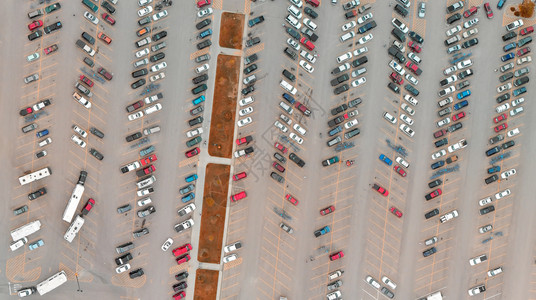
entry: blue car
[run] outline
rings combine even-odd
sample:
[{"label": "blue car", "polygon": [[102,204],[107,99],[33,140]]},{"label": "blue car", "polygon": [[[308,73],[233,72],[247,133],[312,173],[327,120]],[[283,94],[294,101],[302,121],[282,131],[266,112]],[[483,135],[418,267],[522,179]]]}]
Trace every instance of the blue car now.
[{"label": "blue car", "polygon": [[440,161],[433,163],[431,166],[432,169],[436,169],[441,167],[444,166],[445,162],[443,161]]},{"label": "blue car", "polygon": [[501,168],[500,166],[492,166],[494,167],[488,168],[487,172],[489,173],[487,174],[492,174],[498,172],[500,172]]},{"label": "blue car", "polygon": [[33,243],[29,244],[29,251],[34,250],[42,246],[44,246],[44,244],[43,239],[42,241],[41,239]]},{"label": "blue car", "polygon": [[340,132],[342,132],[342,127],[340,126],[338,126],[334,128],[329,131],[328,134],[330,137],[335,135],[336,134]]},{"label": "blue car", "polygon": [[509,53],[501,57],[501,61],[504,62],[508,61],[509,60],[514,58],[515,56],[516,55],[512,52],[510,53]]},{"label": "blue car", "polygon": [[471,95],[471,91],[470,90],[466,90],[457,94],[457,99],[460,100]]},{"label": "blue car", "polygon": [[195,193],[191,192],[193,193],[190,193],[182,197],[181,200],[184,203],[186,203],[194,199],[195,197]]},{"label": "blue car", "polygon": [[498,10],[499,9],[502,9],[506,1],[507,0],[500,0],[497,5]]},{"label": "blue car", "polygon": [[359,33],[363,34],[368,31],[376,27],[377,25],[375,21],[371,21],[366,24],[358,28]]},{"label": "blue car", "polygon": [[36,133],[36,135],[39,139],[40,138],[49,134],[49,130],[47,129],[40,131]]},{"label": "blue car", "polygon": [[197,174],[193,174],[188,176],[185,178],[185,180],[187,183],[194,181],[198,179],[198,175]]},{"label": "blue car", "polygon": [[205,97],[206,96],[202,95],[198,97],[193,100],[192,101],[193,105],[197,105],[205,101]]},{"label": "blue car", "polygon": [[393,165],[392,164],[392,160],[387,157],[383,154],[382,153],[379,157],[379,159],[386,163],[389,166]]},{"label": "blue car", "polygon": [[329,226],[325,226],[325,227],[319,229],[314,232],[315,237],[318,237],[328,233],[331,231]]},{"label": "blue car", "polygon": [[205,30],[199,34],[199,38],[201,39],[206,37],[212,35],[212,30],[210,29],[206,29],[208,30]]},{"label": "blue car", "polygon": [[526,88],[527,87],[521,87],[521,88],[514,90],[513,93],[512,93],[514,97],[517,96],[518,96],[525,93],[527,91]]},{"label": "blue car", "polygon": [[506,52],[516,48],[516,42],[512,42],[508,44],[503,47],[504,52]]},{"label": "blue car", "polygon": [[468,101],[466,100],[463,101],[458,103],[454,105],[454,110],[458,110],[466,106],[468,106]]},{"label": "blue car", "polygon": [[140,156],[142,156],[142,157],[151,153],[154,152],[155,148],[154,146],[150,146],[144,149],[140,150]]},{"label": "blue car", "polygon": [[285,93],[281,96],[283,96],[283,98],[291,104],[294,104],[295,103],[295,99],[293,97],[286,93]]}]

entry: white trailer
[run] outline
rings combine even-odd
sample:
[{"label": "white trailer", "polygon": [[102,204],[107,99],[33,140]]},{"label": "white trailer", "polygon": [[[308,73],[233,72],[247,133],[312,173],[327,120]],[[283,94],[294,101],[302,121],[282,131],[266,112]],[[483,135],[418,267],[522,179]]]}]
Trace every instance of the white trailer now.
[{"label": "white trailer", "polygon": [[62,270],[40,283],[36,286],[38,292],[41,296],[51,291],[60,286],[66,282],[67,282],[67,277],[65,271]]},{"label": "white trailer", "polygon": [[23,238],[40,230],[41,224],[40,220],[36,220],[22,226],[13,230],[10,232],[12,237],[13,241],[17,241]]},{"label": "white trailer", "polygon": [[71,243],[76,236],[76,235],[84,224],[85,220],[79,215],[78,215],[69,227],[64,236],[64,239]]}]

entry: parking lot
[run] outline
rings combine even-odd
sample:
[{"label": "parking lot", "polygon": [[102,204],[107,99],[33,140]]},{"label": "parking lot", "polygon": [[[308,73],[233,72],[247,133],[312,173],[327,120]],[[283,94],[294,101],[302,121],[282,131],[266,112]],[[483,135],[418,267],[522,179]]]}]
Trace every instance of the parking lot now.
[{"label": "parking lot", "polygon": [[[419,16],[419,1],[411,1],[406,18],[394,9],[398,1],[363,1],[349,11],[323,0],[318,7],[301,1],[216,1],[205,7],[158,1],[144,4],[119,0],[113,13],[96,1],[98,25],[83,15],[90,7],[79,2],[58,1],[62,6],[30,20],[27,14],[55,3],[34,1],[22,3],[8,2],[2,15],[11,28],[1,39],[4,73],[1,92],[4,105],[2,148],[8,166],[0,176],[6,186],[8,206],[2,224],[11,230],[38,219],[42,229],[27,238],[30,246],[42,239],[44,245],[36,249],[0,250],[6,266],[4,273],[11,296],[24,287],[33,286],[59,270],[65,270],[70,281],[43,299],[102,298],[144,299],[182,297],[193,299],[197,268],[219,270],[218,299],[326,299],[327,293],[351,299],[386,299],[391,291],[396,299],[420,299],[439,290],[446,299],[536,299],[535,228],[531,212],[536,209],[528,181],[536,163],[530,159],[536,148],[529,135],[533,125],[530,96],[535,82],[516,81],[531,74],[532,62],[519,61],[532,54],[516,53],[527,44],[504,51],[503,46],[534,34],[519,31],[534,24],[533,18],[523,19],[523,25],[510,31],[519,34],[504,41],[505,26],[519,19],[509,9],[511,0],[500,11],[495,0],[490,3],[494,16],[487,17],[483,1],[464,1],[464,7],[447,15],[445,8],[459,1],[426,1],[426,17]],[[245,171],[247,178],[230,181],[229,197],[246,191],[246,198],[229,202],[222,247],[240,240],[242,248],[221,254],[226,263],[204,264],[197,261],[206,164],[231,165],[231,176]],[[251,136],[252,141],[234,147],[232,160],[209,155],[208,146],[217,62],[220,53],[242,57],[259,56],[254,62],[242,62],[236,102],[251,96],[251,104],[237,104],[235,139]],[[88,172],[84,193],[76,210],[86,221],[72,243],[61,238],[70,225],[60,219],[81,171]],[[243,51],[219,46],[221,13],[225,11],[246,14]],[[424,39],[406,36],[402,62],[394,54],[393,17]],[[15,179],[46,166],[52,170],[50,177],[23,186]],[[114,248],[132,241],[128,271],[117,273],[119,252]],[[193,249],[184,253],[190,261],[176,262],[172,250],[189,243]],[[445,31],[461,24],[459,41],[447,46]],[[356,21],[353,32],[366,25],[371,27],[343,41],[344,25]],[[477,12],[447,25],[444,19],[477,6]],[[299,2],[300,25],[293,25],[288,7]],[[62,26],[30,41],[31,34],[60,21]],[[476,37],[479,42],[447,54],[447,49]],[[289,28],[314,43],[313,47],[298,39],[291,45]],[[443,70],[468,59],[471,64],[446,75]],[[174,226],[191,218],[195,225],[178,233]],[[177,216],[177,211],[192,202],[198,207],[193,212]],[[33,200],[28,195],[44,187],[47,193]],[[27,25],[38,19],[44,22],[31,32]],[[169,237],[174,241],[165,253],[160,248]],[[371,8],[351,16],[344,15],[367,5]],[[487,258],[473,266],[470,260],[484,254]],[[141,179],[158,178],[147,186],[140,187]],[[453,82],[436,84],[453,74],[458,75]],[[190,276],[177,281],[174,276],[186,270]],[[152,42],[138,47],[135,43],[151,36]],[[454,90],[439,97],[438,92],[452,85]],[[502,273],[490,277],[487,272],[501,267]],[[139,278],[128,274],[140,268],[144,274]],[[202,20],[212,20],[204,28],[195,28]],[[418,63],[407,55],[413,52],[423,61]],[[242,81],[253,74],[256,79],[244,85]],[[437,103],[451,96],[454,100],[445,105]],[[149,16],[150,25],[135,23]],[[347,71],[333,71],[348,62]],[[92,106],[72,95],[76,93],[90,102]],[[172,289],[183,280],[188,287]],[[195,61],[206,53],[211,59]],[[138,12],[149,4],[151,12]],[[193,131],[203,129],[200,140]],[[479,23],[463,25],[476,17]],[[239,152],[252,146],[253,153]],[[418,104],[405,96],[412,93]],[[149,33],[137,32],[147,25]],[[165,10],[168,16],[153,17]],[[26,205],[26,212],[13,213]],[[369,41],[359,39],[372,33]],[[132,234],[145,229],[149,234]],[[94,206],[87,210],[90,197]],[[386,284],[385,277],[397,285]]]}]

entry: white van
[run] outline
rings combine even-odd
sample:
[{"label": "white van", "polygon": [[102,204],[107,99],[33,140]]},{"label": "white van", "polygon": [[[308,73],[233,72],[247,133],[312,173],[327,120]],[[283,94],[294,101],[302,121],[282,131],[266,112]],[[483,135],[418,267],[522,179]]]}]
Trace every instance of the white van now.
[{"label": "white van", "polygon": [[309,18],[305,18],[303,21],[304,25],[311,29],[311,30],[315,31],[317,28],[318,27],[316,23],[315,23],[311,20]]},{"label": "white van", "polygon": [[291,4],[288,8],[288,10],[295,18],[300,19],[302,18],[302,14],[298,8],[292,5]]},{"label": "white van", "polygon": [[160,126],[153,126],[153,127],[145,129],[144,130],[143,132],[146,136],[151,134],[159,132],[161,130]]},{"label": "white van", "polygon": [[286,90],[293,95],[295,95],[297,93],[297,89],[294,87],[289,83],[284,80],[281,80],[280,82],[280,86],[284,88]]},{"label": "white van", "polygon": [[355,32],[351,31],[341,36],[340,39],[341,42],[344,42],[351,38],[355,37]]},{"label": "white van", "polygon": [[301,23],[296,18],[291,15],[287,15],[286,20],[289,24],[293,26],[294,28],[299,29],[301,28]]},{"label": "white van", "polygon": [[289,105],[282,101],[281,101],[279,105],[281,108],[289,114],[292,114],[293,110],[293,108],[289,106]]},{"label": "white van", "polygon": [[10,245],[11,251],[14,251],[18,249],[28,242],[28,239],[25,237],[21,239],[11,243]]}]

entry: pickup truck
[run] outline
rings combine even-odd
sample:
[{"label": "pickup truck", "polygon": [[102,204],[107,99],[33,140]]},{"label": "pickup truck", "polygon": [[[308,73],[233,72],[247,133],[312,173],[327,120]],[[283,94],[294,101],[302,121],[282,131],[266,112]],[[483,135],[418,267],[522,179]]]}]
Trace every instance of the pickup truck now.
[{"label": "pickup truck", "polygon": [[459,141],[459,142],[452,145],[448,147],[448,151],[451,153],[463,148],[465,148],[468,144],[466,140],[464,139],[463,139]]},{"label": "pickup truck", "polygon": [[89,54],[89,55],[93,57],[95,54],[96,53],[95,50],[90,47],[84,42],[79,39],[79,40],[76,41],[76,45],[80,48],[82,49]]},{"label": "pickup truck", "polygon": [[348,10],[352,9],[356,7],[360,4],[360,1],[358,0],[354,0],[347,2],[342,5],[344,10]]},{"label": "pickup truck", "polygon": [[248,147],[248,148],[236,151],[234,154],[234,157],[237,158],[241,157],[254,152],[254,151],[253,147]]},{"label": "pickup truck", "polygon": [[258,16],[260,17],[257,17],[248,21],[248,26],[251,27],[252,27],[263,22],[264,21],[264,17],[262,16]]},{"label": "pickup truck", "polygon": [[458,217],[459,214],[458,214],[457,210],[454,210],[440,217],[440,222],[443,223],[444,223],[454,218]]},{"label": "pickup truck", "polygon": [[352,10],[345,13],[345,18],[347,19],[351,19],[357,16],[357,12],[356,10]]}]

